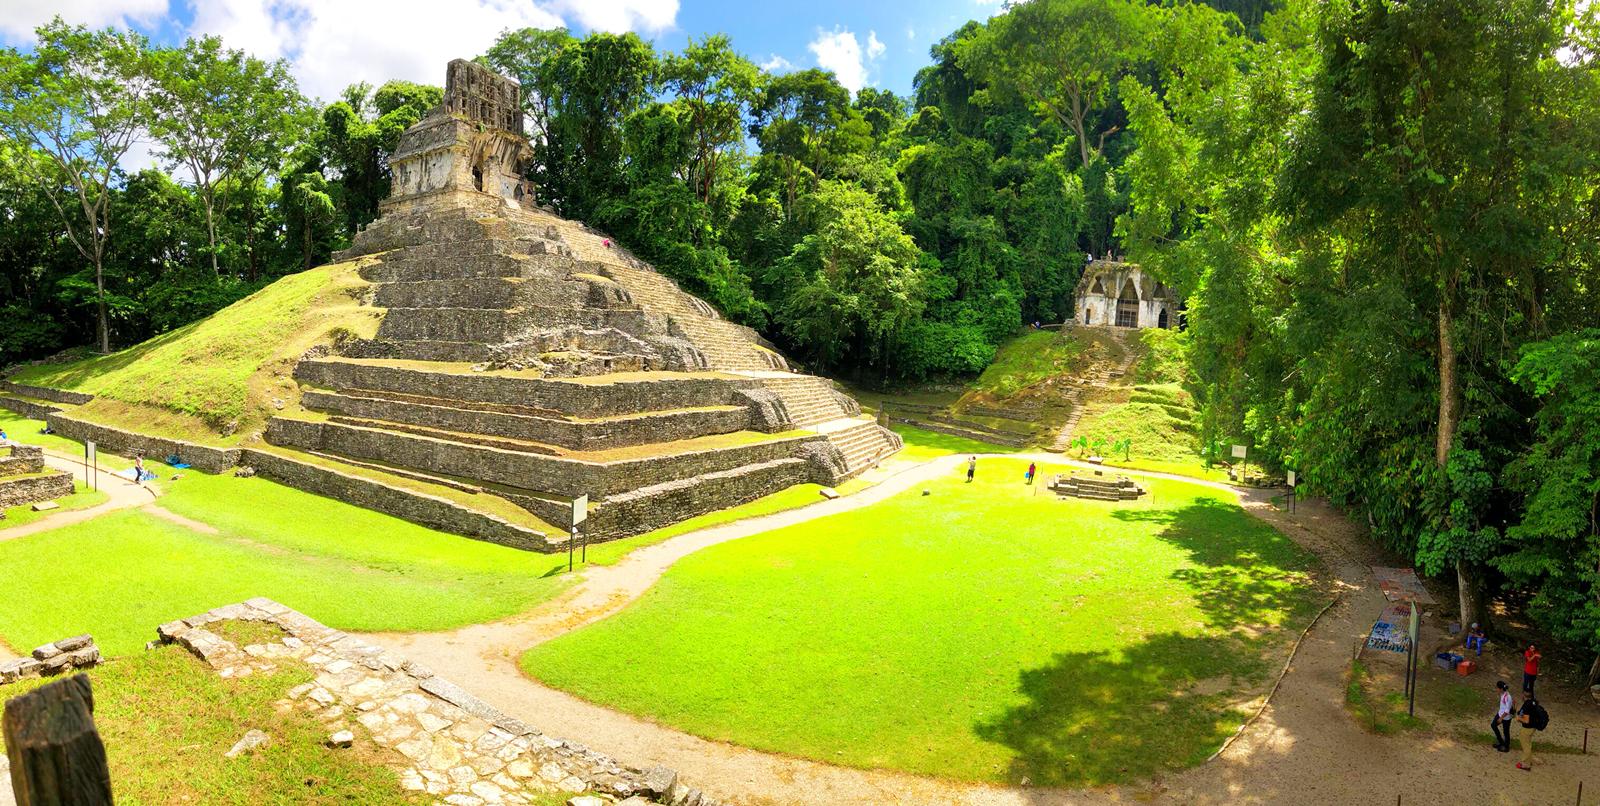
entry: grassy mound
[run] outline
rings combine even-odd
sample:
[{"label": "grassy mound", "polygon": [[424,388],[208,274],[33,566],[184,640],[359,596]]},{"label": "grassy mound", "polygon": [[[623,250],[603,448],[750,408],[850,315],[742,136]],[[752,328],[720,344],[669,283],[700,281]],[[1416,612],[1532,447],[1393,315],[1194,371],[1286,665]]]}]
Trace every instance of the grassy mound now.
[{"label": "grassy mound", "polygon": [[1024,460],[994,459],[980,465],[976,483],[964,483],[964,469],[880,504],[716,546],[683,559],[634,605],[612,618],[530,650],[522,662],[532,676],[588,699],[706,737],[835,763],[1015,784],[1026,776],[1036,785],[1092,785],[1143,778],[1201,762],[1242,722],[1245,703],[1261,693],[1293,635],[1324,600],[1306,576],[1312,559],[1286,538],[1245,514],[1227,495],[1197,485],[1152,480],[1150,497],[1129,506],[1057,498],[1021,484]]},{"label": "grassy mound", "polygon": [[298,399],[297,387],[288,375],[299,356],[316,344],[373,336],[384,311],[360,303],[369,286],[357,274],[359,261],[324,266],[285,277],[209,317],[116,353],[63,364],[26,366],[11,378],[20,383],[92,393],[98,398],[81,411],[95,421],[132,426],[144,432],[194,439],[197,432],[209,432],[224,441],[257,430],[275,408],[274,399],[290,403]]},{"label": "grassy mound", "polygon": [[1049,331],[1032,329],[1001,345],[994,360],[971,386],[972,390],[996,400],[1005,400],[1028,388],[1052,378],[1074,374],[1084,369],[1089,352],[1088,345],[1069,330]]}]

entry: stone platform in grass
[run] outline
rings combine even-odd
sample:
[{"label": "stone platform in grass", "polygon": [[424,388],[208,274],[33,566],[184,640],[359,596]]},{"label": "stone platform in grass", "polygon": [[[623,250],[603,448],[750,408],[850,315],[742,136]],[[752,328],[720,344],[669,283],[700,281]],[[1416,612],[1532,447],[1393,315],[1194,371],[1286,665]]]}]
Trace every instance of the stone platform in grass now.
[{"label": "stone platform in grass", "polygon": [[11,444],[0,449],[0,475],[0,517],[4,517],[3,511],[11,507],[62,498],[73,494],[74,488],[71,474],[46,468],[44,464],[42,447]]},{"label": "stone platform in grass", "polygon": [[1048,487],[1059,495],[1095,500],[1113,501],[1136,500],[1145,494],[1145,490],[1127,477],[1108,478],[1100,475],[1088,476],[1073,473],[1064,475],[1056,475]]},{"label": "stone platform in grass", "polygon": [[329,462],[352,464],[519,505],[553,531],[542,545],[558,548],[572,523],[572,500],[587,495],[586,538],[605,539],[634,534],[752,500],[805,481],[831,486],[864,471],[901,447],[899,437],[861,414],[859,405],[826,379],[798,373],[752,329],[722,319],[715,310],[603,235],[536,206],[521,169],[527,155],[513,82],[470,62],[450,63],[444,104],[403,134],[393,158],[394,185],[381,213],[336,260],[362,259],[361,277],[375,285],[372,302],[387,311],[374,338],[343,343],[336,353],[308,354],[295,369],[305,411],[287,411],[269,423],[267,441]]},{"label": "stone platform in grass", "polygon": [[[486,704],[457,685],[394,653],[323,625],[275,601],[258,598],[159,626],[159,641],[181,645],[226,678],[271,672],[284,662],[306,663],[316,675],[314,680],[286,691],[279,707],[304,709],[316,715],[327,725],[330,747],[348,746],[357,730],[370,736],[374,743],[396,751],[395,764],[403,786],[453,804],[518,804],[555,793],[597,792],[619,801],[716,806],[717,801],[679,781],[676,772],[665,768],[635,769],[569,741],[548,736]],[[271,625],[277,630],[251,630],[253,642],[241,646],[222,637],[230,633],[229,622]]]},{"label": "stone platform in grass", "polygon": [[90,635],[86,634],[63,639],[37,647],[26,657],[0,663],[0,685],[31,678],[60,674],[77,669],[92,667],[101,661],[101,653]]}]

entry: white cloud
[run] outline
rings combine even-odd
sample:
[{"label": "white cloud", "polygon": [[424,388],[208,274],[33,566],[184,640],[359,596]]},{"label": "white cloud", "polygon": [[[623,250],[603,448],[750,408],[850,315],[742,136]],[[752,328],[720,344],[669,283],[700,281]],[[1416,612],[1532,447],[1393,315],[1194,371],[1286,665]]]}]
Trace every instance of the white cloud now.
[{"label": "white cloud", "polygon": [[262,58],[287,57],[304,93],[327,101],[335,98],[348,85],[362,80],[377,85],[394,78],[438,85],[442,82],[445,63],[454,58],[472,58],[487,49],[502,30],[562,25],[560,16],[523,0],[470,0],[452,5],[446,14],[432,0],[343,0],[334,4],[312,0],[209,0],[197,4],[193,33],[217,33],[229,47],[242,48]]},{"label": "white cloud", "polygon": [[167,12],[169,0],[50,0],[0,0],[0,39],[19,43],[33,41],[34,29],[59,15],[67,22],[93,27],[149,25]]},{"label": "white cloud", "polygon": [[818,31],[817,38],[808,44],[808,49],[815,55],[818,65],[824,69],[833,71],[841,84],[854,94],[868,83],[867,73],[871,62],[881,57],[886,49],[874,32],[870,30],[865,54],[855,34],[847,29],[836,28],[831,32]]},{"label": "white cloud", "polygon": [[914,40],[916,37],[916,33],[914,27],[908,27],[906,31],[906,35],[908,40]]},{"label": "white cloud", "polygon": [[555,0],[554,9],[570,19],[574,19],[586,29],[614,32],[635,31],[658,32],[673,25],[679,6],[678,0]]},{"label": "white cloud", "polygon": [[793,69],[794,65],[785,58],[776,54],[772,54],[771,57],[760,65],[760,69],[766,72],[772,73],[785,72]]}]

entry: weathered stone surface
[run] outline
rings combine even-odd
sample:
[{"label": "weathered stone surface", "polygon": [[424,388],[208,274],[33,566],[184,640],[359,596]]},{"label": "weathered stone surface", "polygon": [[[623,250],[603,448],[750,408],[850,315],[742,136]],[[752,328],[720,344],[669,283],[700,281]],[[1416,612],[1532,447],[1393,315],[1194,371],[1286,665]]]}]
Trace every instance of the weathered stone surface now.
[{"label": "weathered stone surface", "polygon": [[331,747],[342,748],[347,748],[352,746],[355,737],[352,731],[348,730],[339,730],[332,733],[328,738],[326,744]]},{"label": "weathered stone surface", "polygon": [[60,650],[65,652],[69,652],[87,647],[94,642],[91,635],[86,634],[76,636],[59,640],[55,642],[55,647]]},{"label": "weathered stone surface", "polygon": [[52,643],[43,645],[32,650],[31,656],[37,660],[42,661],[46,661],[63,654],[62,650]]},{"label": "weathered stone surface", "polygon": [[251,729],[241,739],[236,742],[230,750],[225,753],[226,758],[235,758],[252,753],[256,750],[267,745],[271,742],[271,737],[263,731]]}]

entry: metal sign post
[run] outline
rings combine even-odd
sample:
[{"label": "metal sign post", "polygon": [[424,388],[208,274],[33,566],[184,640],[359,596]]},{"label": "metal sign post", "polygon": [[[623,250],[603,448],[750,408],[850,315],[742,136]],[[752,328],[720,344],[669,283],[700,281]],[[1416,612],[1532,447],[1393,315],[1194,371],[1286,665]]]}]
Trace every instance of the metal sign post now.
[{"label": "metal sign post", "polygon": [[[579,527],[587,518],[588,496],[584,493],[571,501],[571,532],[569,540],[569,572],[573,570],[573,553],[580,536]],[[582,549],[583,559],[586,563],[586,542]]]},{"label": "metal sign post", "polygon": [[1242,484],[1246,484],[1248,462],[1247,464],[1247,446],[1236,444],[1231,446],[1231,453],[1232,457],[1241,460],[1241,469],[1238,480]]},{"label": "metal sign post", "polygon": [[1289,502],[1291,513],[1295,512],[1296,498],[1296,485],[1297,479],[1295,471],[1289,470],[1287,473],[1287,483],[1289,487]]},{"label": "metal sign post", "polygon": [[[97,478],[98,459],[96,442],[89,440],[85,442],[85,470],[86,480],[91,488],[97,490]],[[91,462],[93,466],[93,472],[91,472]]]},{"label": "metal sign post", "polygon": [[1414,710],[1417,678],[1419,669],[1419,660],[1416,650],[1419,634],[1419,622],[1420,610],[1415,602],[1411,602],[1411,608],[1408,629],[1408,676],[1407,680],[1408,714],[1414,717]]}]

